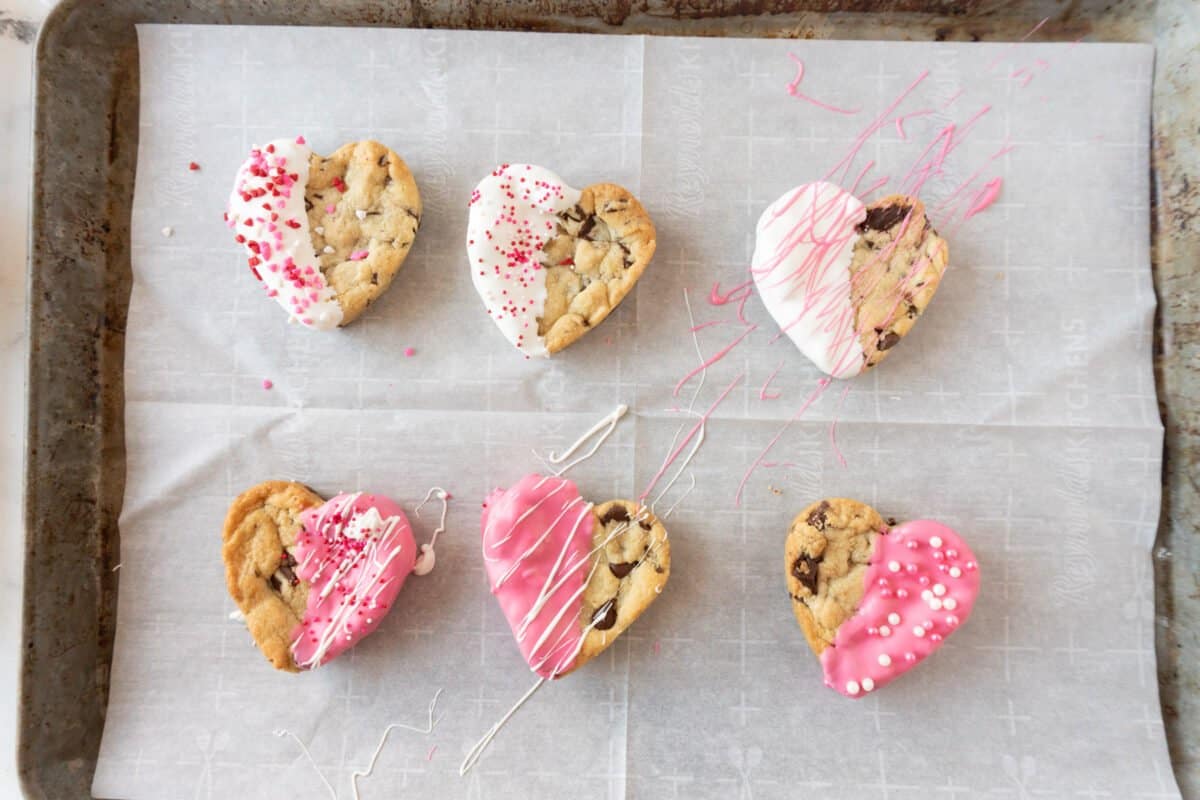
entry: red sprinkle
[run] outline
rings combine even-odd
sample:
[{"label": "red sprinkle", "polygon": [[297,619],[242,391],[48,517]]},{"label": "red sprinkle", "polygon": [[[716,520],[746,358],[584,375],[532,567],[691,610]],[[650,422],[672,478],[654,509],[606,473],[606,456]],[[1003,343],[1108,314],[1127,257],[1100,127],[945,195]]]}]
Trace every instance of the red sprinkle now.
[{"label": "red sprinkle", "polygon": [[196,162],[193,161],[189,163],[188,168],[191,171],[196,171],[200,170],[200,165]]}]

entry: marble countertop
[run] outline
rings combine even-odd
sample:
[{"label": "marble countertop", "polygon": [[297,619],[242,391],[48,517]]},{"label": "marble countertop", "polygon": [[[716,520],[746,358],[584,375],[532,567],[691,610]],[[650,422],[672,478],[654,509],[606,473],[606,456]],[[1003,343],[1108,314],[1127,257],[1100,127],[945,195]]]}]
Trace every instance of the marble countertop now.
[{"label": "marble countertop", "polygon": [[0,379],[8,388],[0,397],[0,510],[0,607],[7,611],[0,616],[0,800],[21,798],[16,775],[16,726],[22,598],[23,530],[22,498],[27,336],[25,313],[27,242],[31,156],[32,64],[37,25],[54,4],[48,0],[0,0],[0,74],[6,78],[0,85],[0,187],[0,327]]}]

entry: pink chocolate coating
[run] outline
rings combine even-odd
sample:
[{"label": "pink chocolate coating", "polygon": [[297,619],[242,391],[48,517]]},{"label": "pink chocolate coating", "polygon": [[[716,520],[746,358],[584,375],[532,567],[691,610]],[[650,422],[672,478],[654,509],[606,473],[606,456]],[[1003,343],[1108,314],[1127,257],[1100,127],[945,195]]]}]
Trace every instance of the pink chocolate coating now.
[{"label": "pink chocolate coating", "polygon": [[979,567],[969,547],[955,531],[935,521],[917,520],[891,528],[887,534],[877,537],[865,579],[865,593],[854,616],[839,626],[833,645],[820,654],[826,685],[849,697],[859,697],[894,680],[933,653],[970,615],[980,588]]},{"label": "pink chocolate coating", "polygon": [[306,670],[328,662],[377,629],[415,565],[417,551],[408,521],[402,509],[388,498],[360,493],[337,495],[319,507],[302,512],[302,528],[294,548],[296,576],[310,584],[305,615],[294,637],[292,652],[297,665]]},{"label": "pink chocolate coating", "polygon": [[546,678],[555,678],[573,665],[583,642],[583,631],[579,622],[592,538],[592,506],[582,499],[575,485],[567,479],[529,474],[508,490],[496,489],[486,500],[482,514],[482,550],[490,585],[517,641],[522,655],[535,673]]}]

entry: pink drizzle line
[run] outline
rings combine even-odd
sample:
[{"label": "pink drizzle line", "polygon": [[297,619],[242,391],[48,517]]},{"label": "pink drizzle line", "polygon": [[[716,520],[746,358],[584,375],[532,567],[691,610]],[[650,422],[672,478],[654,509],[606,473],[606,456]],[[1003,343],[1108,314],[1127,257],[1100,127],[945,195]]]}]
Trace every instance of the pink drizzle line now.
[{"label": "pink drizzle line", "polygon": [[788,57],[795,63],[797,70],[794,79],[786,85],[786,89],[789,95],[808,102],[818,107],[831,112],[846,115],[855,115],[862,109],[843,109],[815,99],[799,92],[798,88],[804,76],[804,64],[795,54],[789,53]]},{"label": "pink drizzle line", "polygon": [[771,400],[778,399],[782,396],[780,392],[768,393],[768,388],[782,368],[783,362],[781,361],[774,371],[768,377],[760,390],[759,395],[759,400]]},{"label": "pink drizzle line", "polygon": [[643,502],[684,449],[705,425],[712,414],[721,403],[744,378],[745,374],[739,374],[721,393],[714,402],[696,423],[684,438],[668,456],[638,498],[639,503]]},{"label": "pink drizzle line", "polygon": [[782,427],[758,456],[744,475],[739,484],[735,497],[735,507],[740,507],[744,487],[753,473],[762,463],[766,456],[791,425],[802,416],[805,412],[821,395],[828,386],[832,379],[828,377],[818,379],[816,388],[809,396],[791,418]]},{"label": "pink drizzle line", "polygon": [[711,357],[685,375],[675,386],[672,395],[678,397],[682,389],[690,379],[694,377],[722,359],[738,344],[759,326],[751,324],[731,342]]},{"label": "pink drizzle line", "polygon": [[963,218],[964,221],[986,209],[996,201],[1000,194],[1003,181],[998,177],[988,182],[984,186],[974,197],[969,208]]},{"label": "pink drizzle line", "polygon": [[836,429],[840,412],[850,389],[850,384],[847,383],[838,401],[830,427],[830,441],[832,449],[838,461],[843,468],[847,468],[847,462],[838,446],[836,436]]}]

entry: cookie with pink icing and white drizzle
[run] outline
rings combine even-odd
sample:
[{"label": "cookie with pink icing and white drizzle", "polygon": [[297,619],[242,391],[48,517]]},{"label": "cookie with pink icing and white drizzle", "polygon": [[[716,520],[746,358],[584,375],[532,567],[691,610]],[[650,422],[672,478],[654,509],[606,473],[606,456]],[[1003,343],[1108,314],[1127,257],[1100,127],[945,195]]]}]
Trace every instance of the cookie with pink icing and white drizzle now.
[{"label": "cookie with pink icing and white drizzle", "polygon": [[665,528],[648,509],[630,500],[612,500],[597,505],[583,500],[574,484],[565,478],[529,474],[508,489],[497,489],[485,500],[482,516],[482,554],[490,585],[530,668],[542,678],[558,678],[575,670],[608,647],[657,597],[669,578],[670,550]]},{"label": "cookie with pink icing and white drizzle", "polygon": [[416,563],[418,555],[408,520],[401,508],[385,497],[360,493],[340,494],[326,502],[301,483],[270,481],[252,487],[235,499],[225,519],[222,552],[229,592],[237,604],[256,643],[276,668],[292,672],[324,665],[377,629]]},{"label": "cookie with pink icing and white drizzle", "polygon": [[549,356],[565,348],[602,322],[631,290],[654,255],[656,244],[656,229],[642,205],[626,188],[610,183],[595,184],[577,191],[548,169],[528,164],[503,164],[481,181],[470,196],[467,247],[471,276],[489,314],[508,340],[527,356]]},{"label": "cookie with pink icing and white drizzle", "polygon": [[764,304],[784,332],[820,370],[836,378],[851,378],[880,363],[910,330],[929,304],[948,265],[948,245],[932,228],[920,199],[896,194],[865,205],[848,191],[828,182],[805,184],[787,192],[767,208],[758,221],[751,273]]},{"label": "cookie with pink icing and white drizzle", "polygon": [[238,171],[225,216],[237,242],[245,248],[250,271],[296,323],[324,331],[352,322],[386,290],[407,256],[419,226],[422,209],[418,188],[404,160],[388,148],[370,140],[345,145],[326,158],[315,154],[301,136],[293,140],[279,139],[253,149]]},{"label": "cookie with pink icing and white drizzle", "polygon": [[811,504],[794,518],[785,546],[786,579],[795,615],[812,650],[820,657],[826,685],[849,697],[860,697],[885,685],[927,658],[970,616],[980,587],[979,566],[968,546],[956,532],[938,522],[919,520],[889,526],[872,507],[845,498],[831,498]]}]

